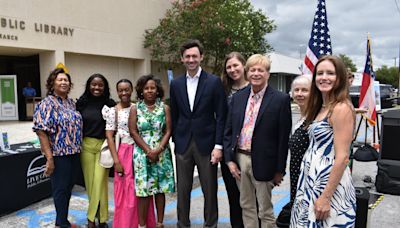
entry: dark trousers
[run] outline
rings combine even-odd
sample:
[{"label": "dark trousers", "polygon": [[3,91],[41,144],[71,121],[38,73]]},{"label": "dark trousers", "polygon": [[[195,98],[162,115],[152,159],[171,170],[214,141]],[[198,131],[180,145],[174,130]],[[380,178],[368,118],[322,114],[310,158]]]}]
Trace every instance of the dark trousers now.
[{"label": "dark trousers", "polygon": [[201,187],[204,197],[204,227],[217,227],[218,219],[217,180],[217,165],[212,165],[210,162],[211,155],[202,155],[199,151],[193,139],[192,139],[188,148],[184,154],[176,154],[177,184],[177,203],[178,227],[190,227],[190,221],[189,217],[190,213],[190,200],[193,181],[193,175],[194,167],[196,164],[198,170]]},{"label": "dark trousers", "polygon": [[52,187],[52,194],[56,211],[56,226],[60,226],[62,228],[67,228],[72,227],[68,220],[68,213],[69,203],[71,196],[72,189],[74,185],[75,181],[75,177],[77,173],[79,166],[79,155],[75,154],[76,155],[54,156],[54,164],[55,168],[53,173],[50,178]]},{"label": "dark trousers", "polygon": [[232,175],[228,167],[223,160],[220,164],[221,164],[221,170],[227,193],[229,202],[230,214],[230,221],[232,228],[243,228],[244,226],[242,216],[242,209],[240,206],[240,193],[237,185],[236,180]]}]

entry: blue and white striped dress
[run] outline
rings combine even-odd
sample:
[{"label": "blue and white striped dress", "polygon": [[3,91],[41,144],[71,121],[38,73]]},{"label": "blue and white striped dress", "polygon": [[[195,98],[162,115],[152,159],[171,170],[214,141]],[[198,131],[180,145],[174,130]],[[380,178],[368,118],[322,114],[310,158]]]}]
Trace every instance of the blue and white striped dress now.
[{"label": "blue and white striped dress", "polygon": [[332,197],[331,201],[330,216],[325,220],[316,220],[314,210],[314,203],[322,193],[326,186],[334,163],[335,155],[333,137],[333,128],[329,123],[327,117],[320,121],[315,121],[311,124],[309,129],[310,145],[304,156],[301,167],[297,188],[296,198],[292,210],[290,227],[354,227],[356,214],[356,201],[355,190],[353,185],[350,171],[347,166],[345,170],[338,186]]}]

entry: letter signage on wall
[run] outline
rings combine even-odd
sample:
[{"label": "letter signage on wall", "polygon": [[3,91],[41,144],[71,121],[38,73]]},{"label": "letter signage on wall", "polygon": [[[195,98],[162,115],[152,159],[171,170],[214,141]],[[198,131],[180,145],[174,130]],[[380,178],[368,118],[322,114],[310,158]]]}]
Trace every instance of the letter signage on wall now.
[{"label": "letter signage on wall", "polygon": [[0,75],[0,120],[18,120],[18,103],[16,79],[16,75]]},{"label": "letter signage on wall", "polygon": [[34,31],[38,34],[43,34],[56,36],[73,37],[74,32],[74,28],[66,26],[64,26],[42,23],[36,22],[30,23],[23,20],[17,19],[12,19],[4,17],[0,17],[0,40],[7,40],[18,41],[19,37],[13,32],[18,31]]}]

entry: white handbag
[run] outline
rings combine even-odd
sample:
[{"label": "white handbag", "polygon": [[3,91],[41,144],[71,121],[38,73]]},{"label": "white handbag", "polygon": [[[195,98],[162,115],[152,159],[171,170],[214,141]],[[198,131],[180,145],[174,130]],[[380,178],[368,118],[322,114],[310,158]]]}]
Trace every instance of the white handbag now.
[{"label": "white handbag", "polygon": [[[114,162],[112,155],[107,142],[107,139],[105,139],[101,147],[99,162],[100,166],[101,166],[105,168],[110,168],[113,166]],[[120,143],[120,137],[118,133],[118,111],[116,107],[115,108],[115,118],[116,128],[116,132],[114,140],[115,140],[116,149],[118,152],[118,148]]]},{"label": "white handbag", "polygon": [[100,166],[104,167],[105,168],[110,168],[112,167],[114,163],[107,141],[107,138],[103,143],[101,147],[101,149],[99,161]]}]

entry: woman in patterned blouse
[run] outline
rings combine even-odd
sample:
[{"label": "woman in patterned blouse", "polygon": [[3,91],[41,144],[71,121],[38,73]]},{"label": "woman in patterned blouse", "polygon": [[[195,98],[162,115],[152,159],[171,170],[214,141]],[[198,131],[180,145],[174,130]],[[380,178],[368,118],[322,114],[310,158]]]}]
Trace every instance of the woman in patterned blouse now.
[{"label": "woman in patterned blouse", "polygon": [[36,108],[33,119],[34,124],[33,129],[37,134],[39,138],[42,152],[45,156],[47,161],[46,164],[45,175],[50,177],[52,188],[52,193],[56,210],[56,218],[55,227],[77,227],[73,224],[70,224],[68,220],[68,208],[72,190],[79,165],[79,153],[81,152],[82,134],[82,118],[80,114],[76,109],[73,100],[67,97],[72,87],[71,77],[63,69],[59,68],[52,71],[49,76],[46,83],[47,95]]}]

